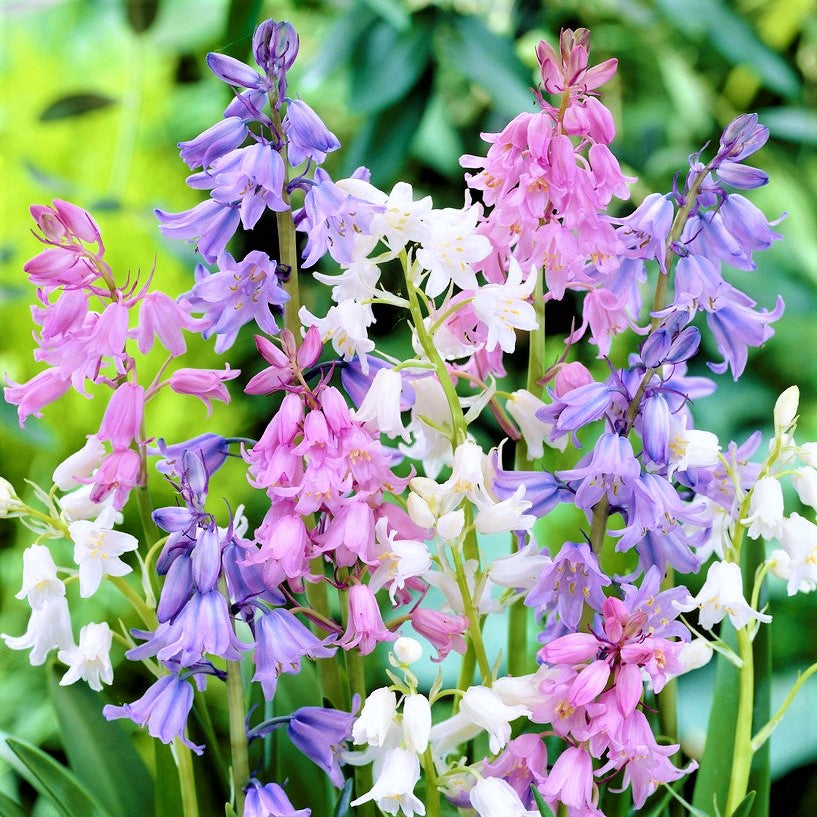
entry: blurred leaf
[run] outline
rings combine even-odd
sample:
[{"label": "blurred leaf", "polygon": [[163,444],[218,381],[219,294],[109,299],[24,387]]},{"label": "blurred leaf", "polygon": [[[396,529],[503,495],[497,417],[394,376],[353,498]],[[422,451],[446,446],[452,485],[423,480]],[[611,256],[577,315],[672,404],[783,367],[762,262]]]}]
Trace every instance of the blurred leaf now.
[{"label": "blurred leaf", "polygon": [[6,744],[26,768],[24,775],[35,788],[55,805],[59,812],[67,817],[111,817],[76,777],[67,769],[40,749],[24,741],[14,738],[6,738]]},{"label": "blurred leaf", "polygon": [[27,817],[21,806],[1,792],[0,793],[0,817]]},{"label": "blurred leaf", "polygon": [[153,781],[144,763],[134,747],[132,742],[118,723],[107,721],[102,714],[102,697],[83,684],[60,686],[56,676],[52,671],[49,675],[49,693],[57,715],[61,740],[71,768],[84,783],[93,789],[95,793],[112,815],[126,817],[135,814],[148,816],[153,814]]},{"label": "blurred leaf", "polygon": [[348,176],[357,166],[366,163],[371,171],[373,185],[384,186],[392,182],[403,167],[409,148],[423,115],[428,97],[428,89],[419,88],[409,98],[379,112],[368,120],[346,152],[344,168]]},{"label": "blurred leaf", "polygon": [[159,0],[126,0],[126,14],[128,22],[135,32],[140,34],[148,30],[155,21],[159,8]]},{"label": "blurred leaf", "polygon": [[459,184],[462,177],[462,169],[459,163],[459,158],[464,152],[464,147],[458,132],[448,119],[444,100],[440,94],[434,94],[427,106],[413,146],[413,155],[425,164],[433,168],[442,175],[450,178]]},{"label": "blurred leaf", "polygon": [[[706,735],[706,742],[695,784],[693,806],[709,814],[714,814],[713,801],[717,804],[718,809],[722,815],[727,797],[734,751],[734,739],[739,693],[739,676],[737,668],[720,654],[717,658],[717,667],[711,707]],[[738,646],[734,628],[727,618],[721,623],[720,638],[734,650]]]},{"label": "blurred leaf", "polygon": [[163,743],[158,740],[152,740],[153,745],[155,762],[154,803],[155,817],[176,817],[183,813],[183,807],[176,765],[170,746]]},{"label": "blurred leaf", "polygon": [[333,811],[333,817],[347,817],[350,812],[350,804],[352,796],[353,782],[353,778],[348,778],[345,783]]},{"label": "blurred leaf", "polygon": [[41,113],[39,118],[41,122],[53,121],[78,116],[110,106],[116,102],[113,98],[93,92],[83,92],[77,94],[73,94],[62,97],[53,102]]},{"label": "blurred leaf", "polygon": [[759,120],[769,128],[774,138],[811,145],[817,145],[817,112],[811,109],[787,106],[768,108],[758,112]]},{"label": "blurred leaf", "polygon": [[796,97],[800,90],[800,82],[796,73],[783,57],[763,43],[749,23],[738,13],[732,10],[720,0],[686,0],[682,3],[675,0],[658,0],[658,5],[666,17],[681,30],[692,36],[704,33],[716,51],[734,65],[745,65],[751,68],[760,78],[764,86],[788,98]]},{"label": "blurred leaf", "polygon": [[363,0],[363,3],[367,6],[379,16],[396,28],[403,31],[409,27],[411,19],[408,13],[399,3],[395,3],[394,0]]},{"label": "blurred leaf", "polygon": [[748,817],[753,804],[756,798],[756,791],[750,791],[737,807],[732,814],[731,817]]},{"label": "blurred leaf", "polygon": [[225,817],[239,817],[231,804],[227,803],[225,805]]},{"label": "blurred leaf", "polygon": [[531,792],[535,801],[541,817],[554,817],[553,813],[538,790],[535,785],[531,784]]},{"label": "blurred leaf", "polygon": [[444,39],[443,50],[446,59],[460,70],[469,80],[483,87],[490,93],[497,112],[509,117],[516,116],[520,111],[532,109],[533,101],[529,88],[532,83],[528,72],[516,55],[511,41],[489,30],[480,18],[473,16],[454,16],[453,25]]},{"label": "blurred leaf", "polygon": [[358,42],[350,73],[350,108],[362,112],[379,111],[404,98],[415,84],[427,66],[430,55],[431,33],[427,25],[417,20],[411,29],[400,31],[384,20],[380,20],[370,27]]},{"label": "blurred leaf", "polygon": [[346,61],[350,59],[363,32],[369,29],[376,20],[374,13],[367,8],[354,6],[338,19],[327,34],[315,60],[308,66],[302,78],[302,86],[315,87],[321,83]]},{"label": "blurred leaf", "polygon": [[253,32],[259,21],[263,0],[232,0],[229,4],[225,36],[226,43],[222,52],[239,60],[245,60],[250,51]]}]

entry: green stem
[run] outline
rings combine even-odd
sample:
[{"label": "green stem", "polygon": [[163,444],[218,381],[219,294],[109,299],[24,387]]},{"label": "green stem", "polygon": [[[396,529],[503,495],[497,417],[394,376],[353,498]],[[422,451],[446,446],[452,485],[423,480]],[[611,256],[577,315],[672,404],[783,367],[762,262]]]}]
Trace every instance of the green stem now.
[{"label": "green stem", "polygon": [[752,645],[748,628],[745,627],[737,631],[739,654],[744,663],[739,674],[739,696],[733,759],[725,814],[731,816],[746,795],[753,753],[752,738],[753,697],[754,693],[754,666]]},{"label": "green stem", "polygon": [[468,631],[476,660],[482,677],[482,683],[487,686],[491,686],[492,680],[492,673],[483,642],[481,628],[480,617],[472,598],[462,560],[456,549],[452,548],[452,555],[454,563],[456,580],[462,599],[465,614],[469,622]]},{"label": "green stem", "polygon": [[[322,697],[327,698],[336,708],[341,708],[345,702],[345,691],[340,675],[340,664],[333,658],[331,659],[320,659],[316,661]],[[326,582],[322,580],[315,583],[306,582],[306,595],[310,607],[326,620],[332,620],[330,612]],[[310,563],[310,573],[323,576],[323,557],[317,556]],[[310,622],[311,629],[317,634],[322,635],[320,626],[314,622]]]},{"label": "green stem", "polygon": [[176,759],[182,804],[183,817],[199,817],[194,771],[191,750],[177,737],[174,741],[174,750]]},{"label": "green stem", "polygon": [[466,651],[461,662],[457,685],[457,689],[465,690],[472,686],[474,670],[476,666],[476,656],[474,646],[472,641],[468,640],[466,644]]},{"label": "green stem", "polygon": [[246,734],[244,696],[240,661],[227,661],[227,699],[228,709],[233,782],[235,789],[235,808],[238,815],[242,814],[244,805],[244,788],[247,784],[250,775],[249,770],[248,747]]},{"label": "green stem", "polygon": [[426,783],[426,796],[425,801],[427,817],[440,817],[441,813],[441,802],[440,793],[437,784],[436,774],[430,746],[428,746],[423,754],[422,759]]},{"label": "green stem", "polygon": [[793,701],[802,685],[814,674],[817,673],[817,662],[808,668],[803,674],[799,676],[786,697],[783,703],[775,714],[763,728],[753,737],[751,743],[752,749],[755,753],[764,745],[774,731],[787,710]]},{"label": "green stem", "polygon": [[147,605],[128,583],[124,577],[116,577],[108,575],[107,577],[119,590],[132,606],[147,627],[152,630],[156,628],[157,623],[155,611]]},{"label": "green stem", "polygon": [[[366,685],[363,659],[358,650],[352,649],[345,652],[350,699],[356,694],[360,696],[362,704],[366,697]],[[355,788],[358,797],[372,789],[372,770],[370,765],[356,766],[354,770]],[[357,806],[357,814],[361,817],[375,817],[374,806],[372,800]]]}]

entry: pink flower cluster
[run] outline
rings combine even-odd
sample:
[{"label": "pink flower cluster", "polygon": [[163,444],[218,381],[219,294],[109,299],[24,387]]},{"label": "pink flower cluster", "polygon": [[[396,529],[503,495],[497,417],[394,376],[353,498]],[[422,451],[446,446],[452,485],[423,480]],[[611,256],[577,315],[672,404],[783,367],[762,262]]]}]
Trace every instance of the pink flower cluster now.
[{"label": "pink flower cluster", "polygon": [[480,232],[489,238],[493,251],[477,265],[491,282],[504,282],[512,257],[525,269],[543,268],[549,297],[561,300],[566,289],[586,290],[583,324],[571,339],[578,339],[588,326],[601,354],[607,354],[612,336],[634,323],[640,303],[633,276],[619,260],[624,247],[605,212],[613,196],[623,200],[629,199],[629,186],[635,179],[623,175],[618,162],[607,146],[615,136],[614,119],[593,92],[614,75],[618,62],[614,59],[588,68],[589,32],[585,29],[562,31],[559,54],[548,44],[542,41],[536,51],[545,92],[561,95],[556,108],[539,95],[540,112],[519,114],[498,134],[486,133],[481,136],[491,144],[486,157],[463,156],[462,165],[480,171],[466,176],[468,186],[481,192],[484,204],[492,208],[480,226]]}]

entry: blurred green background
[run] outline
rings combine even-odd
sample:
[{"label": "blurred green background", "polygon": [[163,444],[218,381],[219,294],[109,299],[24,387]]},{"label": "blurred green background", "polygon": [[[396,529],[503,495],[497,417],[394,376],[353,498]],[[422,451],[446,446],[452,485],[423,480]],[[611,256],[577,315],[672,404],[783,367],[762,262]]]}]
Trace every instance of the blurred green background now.
[{"label": "blurred green background", "polygon": [[[769,429],[773,399],[793,382],[802,388],[799,440],[817,440],[817,3],[812,0],[568,0],[562,2],[454,0],[359,0],[270,2],[215,0],[4,0],[2,9],[0,196],[0,370],[20,383],[40,370],[32,359],[31,292],[20,267],[39,247],[31,235],[27,205],[64,197],[91,210],[101,225],[110,264],[121,273],[157,267],[156,283],[173,296],[190,288],[195,260],[188,247],[161,238],[151,210],[188,208],[200,198],[183,184],[187,171],[174,146],[217,121],[230,95],[207,71],[203,56],[212,49],[247,59],[253,26],[266,16],[292,20],[301,35],[301,54],[290,76],[290,95],[299,94],[318,111],[344,145],[326,164],[335,178],[367,164],[375,184],[388,189],[398,178],[412,182],[418,195],[432,193],[438,206],[460,206],[464,192],[458,155],[485,152],[479,131],[497,131],[520,110],[533,110],[529,89],[536,81],[534,47],[541,38],[556,42],[560,27],[587,26],[592,32],[592,62],[618,56],[619,70],[604,96],[620,128],[614,148],[626,171],[639,177],[633,196],[666,190],[689,156],[741,111],[757,111],[773,137],[753,161],[769,173],[771,184],[749,195],[771,218],[789,213],[779,228],[786,238],[758,258],[757,272],[733,272],[730,279],[767,307],[782,293],[788,307],[767,347],[751,353],[747,372],[738,384],[721,377],[717,394],[694,407],[699,426],[740,441],[754,428]],[[79,446],[100,420],[102,404],[71,394],[20,430],[14,408],[0,403],[0,473],[25,494],[24,478],[49,484],[54,464]],[[817,684],[807,686],[773,741],[774,814],[810,817],[817,812]],[[61,751],[46,688],[46,672],[28,666],[25,654],[0,651],[0,730]],[[779,584],[773,602],[774,661],[781,698],[797,670],[817,658],[817,598],[804,596],[790,604]],[[249,434],[266,420],[264,402],[236,400],[207,419],[199,403],[176,400],[158,405],[156,432],[173,442],[207,430]],[[0,632],[21,633],[28,613],[16,600],[26,531],[5,522],[0,527]],[[694,752],[705,725],[710,677],[705,671],[690,679],[681,692],[686,746]],[[549,358],[558,357],[575,306],[569,299],[548,313]],[[231,364],[258,371],[249,332],[230,353]],[[84,607],[88,619],[118,611],[116,596],[102,592]],[[210,344],[192,342],[186,365],[219,366]],[[575,536],[574,517],[555,516],[548,544]],[[401,327],[387,314],[375,330],[386,344],[401,341]],[[274,241],[262,224],[246,245],[271,251]],[[14,792],[20,783],[0,761],[0,791]],[[320,315],[327,295],[313,287],[304,300]],[[236,464],[220,476],[218,485],[242,484]],[[614,347],[613,357],[623,363],[630,337]],[[159,480],[152,486],[162,505],[170,498]],[[39,817],[53,813],[42,799],[34,807]],[[31,790],[16,794],[34,803]]]}]

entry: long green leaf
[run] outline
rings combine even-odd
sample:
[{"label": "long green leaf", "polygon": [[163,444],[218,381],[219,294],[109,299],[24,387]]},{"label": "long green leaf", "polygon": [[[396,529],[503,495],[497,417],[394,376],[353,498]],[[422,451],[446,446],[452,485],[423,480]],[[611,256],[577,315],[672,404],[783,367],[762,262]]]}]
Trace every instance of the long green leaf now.
[{"label": "long green leaf", "polygon": [[40,749],[25,741],[14,738],[6,738],[6,744],[22,764],[24,776],[40,793],[52,802],[60,814],[71,817],[112,817],[73,773]]},{"label": "long green leaf", "polygon": [[[372,112],[384,109],[405,97],[425,70],[430,58],[431,33],[427,25],[417,19],[411,28],[401,31],[386,21],[381,19],[371,26],[360,39],[351,65],[350,108],[362,112]],[[383,69],[387,63],[388,70]]]},{"label": "long green leaf", "polygon": [[155,764],[154,808],[156,817],[178,817],[183,811],[183,807],[176,764],[169,745],[164,744],[157,740],[153,740]]},{"label": "long green leaf", "polygon": [[542,817],[554,817],[553,813],[538,790],[535,785],[531,784],[531,791],[541,816]]},{"label": "long green leaf", "polygon": [[27,817],[21,806],[13,800],[1,792],[0,793],[0,817]]},{"label": "long green leaf", "polygon": [[[697,775],[692,806],[709,814],[716,814],[713,803],[717,803],[718,813],[723,814],[725,810],[734,751],[734,737],[738,704],[738,669],[722,656],[718,656],[715,681],[703,755]],[[721,625],[720,637],[735,650],[737,643],[735,630],[726,618]]]},{"label": "long green leaf", "polygon": [[61,740],[71,768],[76,774],[95,794],[114,817],[129,817],[134,814],[150,817],[153,813],[153,781],[144,763],[118,722],[108,722],[101,713],[103,702],[100,694],[92,692],[86,685],[60,686],[54,673],[49,674],[49,691],[59,724]]},{"label": "long green leaf", "polygon": [[345,783],[335,806],[332,817],[347,817],[350,813],[350,804],[352,796],[353,783],[353,779],[349,778]]},{"label": "long green leaf", "polygon": [[263,4],[262,0],[231,0],[228,11],[226,33],[226,45],[223,51],[228,55],[240,60],[245,60],[250,51],[252,34],[259,21],[260,14]]},{"label": "long green leaf", "polygon": [[511,41],[490,31],[478,17],[459,15],[453,18],[453,24],[443,44],[443,56],[471,81],[485,88],[491,96],[498,113],[511,117],[524,110],[532,110],[533,98],[529,89],[532,83],[531,75],[515,54]]}]

